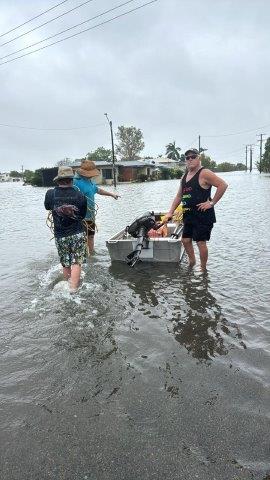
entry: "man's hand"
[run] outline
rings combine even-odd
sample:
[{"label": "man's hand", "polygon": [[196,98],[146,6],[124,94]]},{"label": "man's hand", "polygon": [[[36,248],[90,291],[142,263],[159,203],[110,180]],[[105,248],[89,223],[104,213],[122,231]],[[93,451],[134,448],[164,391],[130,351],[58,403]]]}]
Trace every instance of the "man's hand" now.
[{"label": "man's hand", "polygon": [[115,193],[112,194],[114,195],[112,195],[115,200],[116,200],[121,197],[119,194]]},{"label": "man's hand", "polygon": [[164,224],[168,222],[170,220],[171,220],[173,215],[169,213],[167,213],[163,218],[162,223],[164,223]]},{"label": "man's hand", "polygon": [[213,208],[213,204],[208,200],[208,201],[201,203],[197,204],[196,206],[197,206],[199,211],[205,211],[211,208]]}]

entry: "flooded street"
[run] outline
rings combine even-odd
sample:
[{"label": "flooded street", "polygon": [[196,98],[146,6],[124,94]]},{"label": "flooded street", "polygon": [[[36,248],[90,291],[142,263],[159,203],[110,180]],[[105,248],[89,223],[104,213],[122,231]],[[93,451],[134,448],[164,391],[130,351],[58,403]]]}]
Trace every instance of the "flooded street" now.
[{"label": "flooded street", "polygon": [[98,206],[96,252],[84,269],[82,286],[74,297],[56,287],[62,277],[55,246],[48,228],[43,203],[46,189],[7,183],[0,185],[2,227],[0,232],[1,258],[1,321],[0,340],[1,362],[0,391],[0,480],[145,480],[149,479],[184,480],[270,480],[269,422],[270,344],[270,176],[236,172],[221,175],[229,184],[229,188],[216,208],[217,221],[209,245],[209,271],[203,276],[197,267],[190,272],[185,261],[179,266],[139,264],[133,269],[124,264],[111,264],[105,243],[108,238],[147,210],[168,210],[179,184],[176,180],[118,186],[119,201],[96,195]]}]

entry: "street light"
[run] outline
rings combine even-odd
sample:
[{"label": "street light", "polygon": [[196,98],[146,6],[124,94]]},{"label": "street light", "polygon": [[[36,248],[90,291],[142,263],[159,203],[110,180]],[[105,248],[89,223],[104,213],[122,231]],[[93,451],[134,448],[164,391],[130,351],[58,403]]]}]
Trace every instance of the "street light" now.
[{"label": "street light", "polygon": [[113,135],[112,122],[113,121],[109,120],[108,115],[107,113],[104,113],[105,117],[106,117],[110,127],[111,136],[112,150],[112,156],[113,174],[113,182],[115,189],[116,187],[116,177],[115,160],[114,143]]}]

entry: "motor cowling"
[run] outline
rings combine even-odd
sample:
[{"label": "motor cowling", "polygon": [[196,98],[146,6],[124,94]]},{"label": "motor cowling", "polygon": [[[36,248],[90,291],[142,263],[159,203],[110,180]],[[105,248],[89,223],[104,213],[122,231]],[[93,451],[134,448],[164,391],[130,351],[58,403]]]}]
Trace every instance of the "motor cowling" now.
[{"label": "motor cowling", "polygon": [[156,222],[154,214],[154,212],[146,212],[144,215],[134,220],[133,223],[129,226],[127,228],[128,233],[135,238],[137,238],[143,234],[144,235],[155,226]]}]

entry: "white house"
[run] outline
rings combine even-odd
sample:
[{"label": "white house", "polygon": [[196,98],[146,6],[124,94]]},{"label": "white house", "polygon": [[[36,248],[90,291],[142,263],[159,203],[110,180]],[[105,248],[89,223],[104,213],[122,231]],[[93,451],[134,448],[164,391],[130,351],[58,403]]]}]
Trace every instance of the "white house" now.
[{"label": "white house", "polygon": [[20,182],[23,180],[19,177],[11,177],[9,173],[0,173],[0,182]]}]

